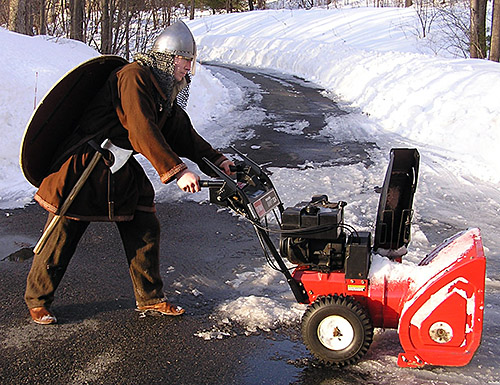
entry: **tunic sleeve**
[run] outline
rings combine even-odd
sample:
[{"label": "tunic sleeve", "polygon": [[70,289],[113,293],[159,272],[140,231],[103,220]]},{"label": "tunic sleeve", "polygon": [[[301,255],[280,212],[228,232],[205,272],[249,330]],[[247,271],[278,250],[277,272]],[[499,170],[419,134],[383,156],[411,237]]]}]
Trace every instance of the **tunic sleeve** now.
[{"label": "tunic sleeve", "polygon": [[223,154],[213,148],[204,138],[199,135],[193,127],[191,122],[186,112],[178,105],[174,104],[172,117],[166,121],[162,128],[162,133],[173,150],[180,156],[190,159],[198,165],[201,171],[210,176],[217,176],[208,166],[202,158],[206,158],[217,166],[227,159]]},{"label": "tunic sleeve", "polygon": [[146,157],[156,170],[162,182],[166,183],[172,180],[177,173],[187,168],[187,167],[167,142],[159,127],[159,115],[154,98],[154,91],[155,87],[147,71],[136,65],[128,65],[117,73],[118,95],[120,102],[117,108],[117,113],[121,123],[128,132],[128,138],[134,150]]}]

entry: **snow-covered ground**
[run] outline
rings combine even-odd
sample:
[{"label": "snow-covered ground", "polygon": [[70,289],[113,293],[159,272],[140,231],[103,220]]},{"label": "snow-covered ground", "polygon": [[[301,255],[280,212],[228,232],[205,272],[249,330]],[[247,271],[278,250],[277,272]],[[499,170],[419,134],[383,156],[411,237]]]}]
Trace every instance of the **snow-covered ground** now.
[{"label": "snow-covered ground", "polygon": [[[269,68],[310,80],[325,88],[325,93],[351,113],[344,117],[327,117],[328,124],[320,133],[333,142],[345,139],[375,142],[379,146],[370,153],[374,165],[366,169],[363,164],[331,167],[309,164],[307,169],[272,169],[272,178],[286,206],[305,200],[319,192],[347,201],[346,218],[359,229],[372,229],[378,196],[372,188],[383,182],[390,147],[417,147],[421,156],[420,177],[414,204],[415,216],[412,241],[407,263],[416,263],[442,240],[439,234],[471,227],[481,227],[488,260],[486,319],[482,345],[470,366],[461,369],[442,368],[419,371],[404,371],[396,368],[395,361],[399,347],[395,335],[378,340],[367,360],[359,364],[360,369],[369,371],[384,384],[399,383],[402,379],[409,384],[437,383],[450,384],[497,384],[500,373],[496,364],[500,349],[495,343],[495,325],[500,318],[500,219],[500,162],[495,158],[500,151],[500,64],[486,61],[454,58],[433,48],[427,40],[417,39],[417,19],[413,9],[376,8],[329,9],[263,11],[213,16],[187,21],[198,43],[200,61],[217,61],[253,67]],[[68,40],[22,36],[0,29],[1,65],[0,112],[0,209],[21,207],[31,201],[34,190],[23,177],[18,164],[19,149],[24,129],[37,102],[66,71],[98,53],[83,44]],[[238,137],[247,137],[250,144],[252,136],[242,130],[246,123],[262,121],[265,115],[258,108],[238,111],[249,96],[234,77],[213,75],[202,65],[197,65],[188,110],[198,131],[217,147],[224,147]],[[242,273],[226,283],[241,296],[220,306],[218,316],[223,324],[240,321],[249,331],[270,328],[278,322],[297,322],[304,308],[295,303],[282,277],[263,264],[262,268]],[[150,167],[147,171],[155,182],[160,201],[176,199],[206,200],[206,192],[187,197],[175,185],[161,186]],[[200,337],[216,337],[218,328],[211,331],[200,331]]]}]

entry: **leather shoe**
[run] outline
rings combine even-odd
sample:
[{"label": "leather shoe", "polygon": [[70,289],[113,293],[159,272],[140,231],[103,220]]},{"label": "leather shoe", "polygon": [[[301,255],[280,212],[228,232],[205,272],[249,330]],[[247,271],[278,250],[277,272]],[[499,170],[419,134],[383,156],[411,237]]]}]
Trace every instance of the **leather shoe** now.
[{"label": "leather shoe", "polygon": [[167,302],[162,302],[152,305],[138,306],[136,310],[145,313],[151,311],[160,313],[164,315],[173,316],[177,316],[181,315],[186,311],[182,307],[173,305]]},{"label": "leather shoe", "polygon": [[50,312],[47,308],[43,307],[37,307],[29,309],[30,314],[34,322],[38,324],[46,325],[53,324],[57,323],[57,320],[53,313]]}]

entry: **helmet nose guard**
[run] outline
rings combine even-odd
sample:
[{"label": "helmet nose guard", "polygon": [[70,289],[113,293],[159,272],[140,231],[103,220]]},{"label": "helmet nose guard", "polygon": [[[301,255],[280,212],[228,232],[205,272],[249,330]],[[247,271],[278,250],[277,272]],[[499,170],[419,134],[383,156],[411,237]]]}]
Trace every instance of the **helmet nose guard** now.
[{"label": "helmet nose guard", "polygon": [[193,36],[186,24],[182,21],[178,21],[168,27],[161,33],[153,44],[152,51],[169,53],[191,59],[194,61],[196,56],[196,44]]}]

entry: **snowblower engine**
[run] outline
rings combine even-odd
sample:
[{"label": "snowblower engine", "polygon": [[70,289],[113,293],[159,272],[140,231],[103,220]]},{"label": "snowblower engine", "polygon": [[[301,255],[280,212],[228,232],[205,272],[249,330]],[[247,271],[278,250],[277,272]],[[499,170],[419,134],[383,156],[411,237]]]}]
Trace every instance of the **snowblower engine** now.
[{"label": "snowblower engine", "polygon": [[345,251],[345,234],[342,227],[345,202],[330,203],[326,195],[313,196],[310,202],[302,202],[294,207],[286,208],[282,216],[282,231],[280,239],[280,253],[292,263],[300,265],[305,264],[328,268],[339,269],[343,267],[343,262]]},{"label": "snowblower engine", "polygon": [[[298,265],[308,265],[310,269],[321,271],[328,271],[346,269],[346,277],[351,278],[362,279],[367,277],[369,265],[369,259],[371,248],[371,238],[370,233],[364,232],[359,233],[344,223],[344,209],[346,202],[340,201],[331,203],[326,195],[314,195],[310,202],[302,202],[293,207],[286,208],[282,214],[280,245],[280,253],[282,257],[286,257],[291,263]],[[348,236],[345,229],[350,230]]]}]

